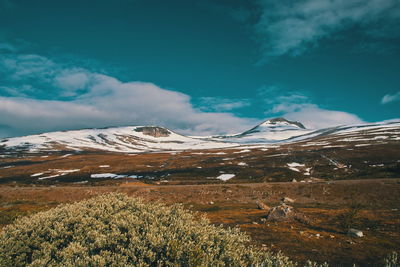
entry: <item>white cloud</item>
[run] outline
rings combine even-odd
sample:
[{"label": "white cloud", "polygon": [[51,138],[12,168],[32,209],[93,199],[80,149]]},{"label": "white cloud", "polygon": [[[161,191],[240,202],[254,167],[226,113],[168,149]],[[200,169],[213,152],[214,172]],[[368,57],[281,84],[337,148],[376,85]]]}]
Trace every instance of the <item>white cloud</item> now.
[{"label": "white cloud", "polygon": [[320,108],[316,105],[312,105],[308,107],[305,106],[296,111],[287,113],[284,116],[289,119],[299,121],[307,128],[314,129],[318,129],[342,125],[357,124],[365,122],[357,116],[357,115],[341,111],[329,110]]},{"label": "white cloud", "polygon": [[268,116],[278,116],[301,122],[306,127],[312,129],[318,129],[342,125],[363,123],[363,120],[358,117],[357,115],[346,112],[326,109],[320,107],[316,104],[312,103],[311,99],[304,92],[292,91],[282,92],[279,87],[275,86],[265,88],[259,88],[259,96],[264,98],[266,104],[270,107],[264,114]]},{"label": "white cloud", "polygon": [[86,71],[82,69],[67,69],[69,70],[65,70],[58,74],[54,77],[54,82],[55,86],[65,90],[64,95],[69,96],[75,95],[76,91],[80,90],[85,89],[89,82],[89,76],[90,74]]},{"label": "white cloud", "polygon": [[400,91],[394,94],[387,94],[384,96],[383,97],[381,101],[381,104],[385,104],[393,102],[400,101]]},{"label": "white cloud", "polygon": [[[179,92],[163,89],[152,83],[136,82],[123,82],[111,76],[93,72],[82,68],[68,68],[56,63],[45,57],[37,55],[16,55],[0,59],[2,70],[12,82],[17,83],[19,87],[2,89],[15,97],[0,97],[0,134],[9,136],[42,132],[46,131],[92,127],[100,127],[116,125],[158,125],[167,127],[182,133],[199,134],[214,134],[245,130],[254,125],[255,120],[235,117],[234,114],[217,112],[204,112],[193,107],[189,96]],[[33,88],[27,85],[33,80],[36,86],[50,87],[50,94],[52,99],[59,97],[58,100],[47,100],[37,99],[35,94],[45,92],[41,89]],[[61,101],[65,96],[69,96],[68,101]]]},{"label": "white cloud", "polygon": [[[251,99],[202,98],[202,104],[208,108],[193,106],[189,95],[178,92],[164,89],[152,83],[138,82],[124,82],[108,75],[97,73],[84,68],[70,67],[57,63],[46,57],[36,55],[12,54],[0,55],[0,73],[2,77],[8,84],[0,86],[0,91],[3,95],[0,99],[0,136],[14,136],[58,130],[127,125],[160,125],[185,134],[191,134],[202,135],[238,132],[247,130],[255,125],[258,119],[240,118],[231,113],[224,111],[230,111],[251,105]],[[312,103],[306,94],[294,91],[281,94],[279,88],[271,87],[262,89],[258,97],[266,99],[265,103],[271,107],[265,115],[281,115],[304,122],[306,126],[315,128],[362,121],[356,116],[348,113],[323,109]]]},{"label": "white cloud", "polygon": [[285,54],[296,55],[303,53],[309,46],[317,44],[319,40],[332,35],[344,29],[357,25],[361,31],[368,35],[377,38],[389,38],[393,37],[393,28],[399,29],[398,24],[400,16],[400,3],[396,0],[315,0],[287,1],[259,0],[261,11],[261,15],[255,29],[260,39],[264,61],[268,60],[269,57],[280,56]]}]

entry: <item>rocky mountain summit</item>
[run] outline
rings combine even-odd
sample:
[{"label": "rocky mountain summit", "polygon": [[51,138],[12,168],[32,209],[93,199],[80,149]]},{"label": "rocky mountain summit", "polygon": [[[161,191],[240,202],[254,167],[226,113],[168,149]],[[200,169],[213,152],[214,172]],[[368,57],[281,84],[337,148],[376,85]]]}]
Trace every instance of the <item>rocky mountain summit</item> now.
[{"label": "rocky mountain summit", "polygon": [[134,131],[143,133],[144,135],[148,135],[154,137],[168,137],[171,133],[170,131],[164,128],[155,126],[146,126],[144,127],[138,127],[134,129],[136,130]]}]

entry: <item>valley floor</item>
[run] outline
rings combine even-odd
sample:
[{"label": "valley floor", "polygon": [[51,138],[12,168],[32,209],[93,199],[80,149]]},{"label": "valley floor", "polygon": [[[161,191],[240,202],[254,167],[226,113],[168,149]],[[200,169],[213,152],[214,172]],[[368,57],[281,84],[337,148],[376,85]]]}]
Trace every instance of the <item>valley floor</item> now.
[{"label": "valley floor", "polygon": [[[108,186],[84,186],[80,185],[68,186],[62,185],[22,186],[0,185],[0,219],[1,227],[9,224],[18,216],[49,209],[63,203],[78,201],[99,194],[109,192],[121,192],[142,198],[146,201],[161,201],[169,204],[182,203],[187,209],[195,211],[208,217],[212,223],[228,226],[237,226],[252,236],[253,242],[262,248],[283,252],[295,260],[303,262],[308,259],[320,262],[327,261],[333,266],[351,266],[355,263],[359,266],[376,266],[391,251],[400,252],[400,178],[379,179],[336,181],[329,181],[313,183],[256,183],[193,185],[149,185],[139,182],[129,182]],[[262,202],[271,207],[278,205],[282,196],[294,199],[293,207],[297,213],[302,215],[305,219],[285,222],[272,222],[264,220],[267,212],[258,208],[257,202]],[[359,229],[366,235],[360,238],[349,237],[346,233],[348,227]]]}]

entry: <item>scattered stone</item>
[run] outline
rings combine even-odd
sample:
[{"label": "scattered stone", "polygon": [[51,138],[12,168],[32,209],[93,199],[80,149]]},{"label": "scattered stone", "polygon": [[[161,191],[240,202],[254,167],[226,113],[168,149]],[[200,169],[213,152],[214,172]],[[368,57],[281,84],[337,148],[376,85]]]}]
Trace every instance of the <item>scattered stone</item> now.
[{"label": "scattered stone", "polygon": [[332,239],[336,237],[333,235],[329,235],[329,237]]},{"label": "scattered stone", "polygon": [[284,203],[271,209],[270,210],[267,216],[267,219],[270,220],[279,221],[283,221],[287,220],[292,219],[294,214],[293,209],[294,208]]},{"label": "scattered stone", "polygon": [[210,201],[209,204],[213,205],[215,203],[212,201]]},{"label": "scattered stone", "polygon": [[348,230],[348,235],[352,237],[362,237],[364,236],[362,231],[355,229],[352,228]]},{"label": "scattered stone", "polygon": [[252,224],[257,225],[258,225],[258,222],[254,222],[256,221],[252,222]]},{"label": "scattered stone", "polygon": [[318,234],[314,235],[318,238],[321,237],[320,234]]},{"label": "scattered stone", "polygon": [[294,203],[294,200],[288,197],[285,197],[281,199],[281,202],[284,203]]},{"label": "scattered stone", "polygon": [[270,207],[261,201],[257,201],[256,203],[259,209],[264,210],[268,210],[266,211],[270,210]]},{"label": "scattered stone", "polygon": [[291,183],[292,182],[297,182],[297,180],[296,179],[292,179]]},{"label": "scattered stone", "polygon": [[261,222],[265,222],[264,223],[268,220],[265,218],[261,218]]}]

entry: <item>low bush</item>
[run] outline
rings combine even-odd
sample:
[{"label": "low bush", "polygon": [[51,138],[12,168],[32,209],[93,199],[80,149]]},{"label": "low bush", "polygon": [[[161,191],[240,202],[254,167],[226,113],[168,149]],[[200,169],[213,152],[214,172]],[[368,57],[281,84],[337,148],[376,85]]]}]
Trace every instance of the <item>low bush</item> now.
[{"label": "low bush", "polygon": [[206,219],[201,218],[177,205],[169,207],[159,203],[146,203],[122,194],[107,194],[77,203],[64,205],[31,216],[18,219],[15,223],[4,228],[0,235],[0,266],[296,266],[288,258],[280,254],[274,254],[258,250],[249,244],[249,237],[235,229],[227,229],[211,225]]}]

